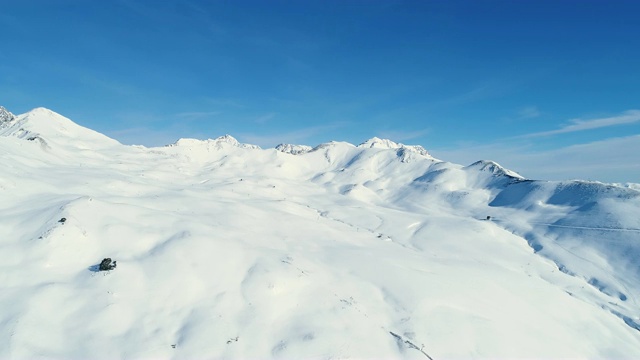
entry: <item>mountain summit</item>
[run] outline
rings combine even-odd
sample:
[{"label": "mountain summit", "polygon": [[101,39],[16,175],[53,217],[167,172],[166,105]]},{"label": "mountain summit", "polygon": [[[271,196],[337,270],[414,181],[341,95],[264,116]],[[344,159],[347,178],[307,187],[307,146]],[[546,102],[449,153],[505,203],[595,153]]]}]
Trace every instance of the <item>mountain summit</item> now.
[{"label": "mountain summit", "polygon": [[4,121],[4,125],[0,127],[0,136],[13,137],[38,142],[45,148],[50,148],[54,146],[62,151],[65,149],[68,151],[81,150],[95,150],[120,145],[117,141],[97,132],[78,125],[69,119],[46,108],[36,108],[24,114],[14,116],[3,108],[0,111],[0,117],[11,120]]},{"label": "mountain summit", "polygon": [[374,137],[358,145],[358,147],[367,148],[372,148],[393,149],[397,149],[401,147],[402,145],[387,139],[381,139],[377,137]]},{"label": "mountain summit", "polygon": [[1,126],[14,120],[15,116],[5,108],[2,106],[0,106],[0,126]]},{"label": "mountain summit", "polygon": [[497,163],[493,161],[484,160],[480,160],[468,166],[468,168],[473,168],[486,172],[490,173],[496,176],[506,176],[515,179],[521,179],[519,180],[525,179],[521,175],[511,170],[506,169]]},{"label": "mountain summit", "polygon": [[429,153],[422,146],[416,145],[405,145],[401,143],[397,143],[392,141],[388,139],[382,139],[374,137],[358,145],[358,147],[365,148],[395,149],[409,151],[427,157],[431,157]]}]

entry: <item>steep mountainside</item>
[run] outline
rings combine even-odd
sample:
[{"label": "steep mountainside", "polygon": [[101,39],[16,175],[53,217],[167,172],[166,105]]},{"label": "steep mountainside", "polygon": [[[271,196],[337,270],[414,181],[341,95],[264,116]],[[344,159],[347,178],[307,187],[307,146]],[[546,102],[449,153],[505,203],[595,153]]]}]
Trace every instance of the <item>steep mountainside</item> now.
[{"label": "steep mountainside", "polygon": [[[582,181],[555,182],[530,180],[489,160],[463,166],[434,159],[424,148],[373,138],[357,146],[337,141],[316,146],[282,145],[273,150],[240,143],[229,135],[209,140],[182,139],[166,147],[125,146],[44,108],[16,116],[0,107],[0,253],[4,254],[0,273],[0,358],[433,358],[639,358],[640,352],[640,192],[633,187]],[[99,261],[108,257],[117,261],[117,269],[98,272]]]}]

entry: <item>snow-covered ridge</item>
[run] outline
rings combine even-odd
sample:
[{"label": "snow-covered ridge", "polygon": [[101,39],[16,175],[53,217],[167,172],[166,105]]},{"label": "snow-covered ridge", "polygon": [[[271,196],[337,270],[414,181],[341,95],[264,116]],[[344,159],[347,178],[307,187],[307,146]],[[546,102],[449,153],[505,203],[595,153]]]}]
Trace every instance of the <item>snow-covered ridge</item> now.
[{"label": "snow-covered ridge", "polygon": [[245,149],[260,149],[260,147],[256,145],[247,144],[241,143],[236,139],[232,136],[227,134],[228,135],[221,136],[215,139],[200,140],[191,138],[182,138],[173,144],[167,145],[169,147],[201,147],[221,149],[226,146],[230,146]]},{"label": "snow-covered ridge", "polygon": [[487,160],[480,160],[468,166],[468,168],[475,168],[480,171],[488,172],[496,176],[507,176],[516,179],[524,179],[524,177],[517,173],[511,170],[506,169],[497,163],[493,161]]},{"label": "snow-covered ridge", "polygon": [[365,148],[372,148],[393,149],[397,149],[404,146],[388,139],[381,139],[377,137],[374,137],[358,145],[358,147]]},{"label": "snow-covered ridge", "polygon": [[377,137],[374,137],[358,145],[359,148],[368,148],[391,149],[405,149],[409,151],[417,153],[424,156],[430,156],[426,149],[421,146],[417,145],[406,145],[401,143],[397,143],[391,140],[387,139],[381,139]]},{"label": "snow-covered ridge", "polygon": [[364,148],[387,149],[396,150],[399,157],[401,158],[402,162],[409,162],[414,160],[413,158],[416,154],[429,159],[435,160],[428,152],[426,149],[421,146],[417,145],[405,145],[401,143],[397,143],[391,140],[387,139],[381,139],[377,137],[374,137],[358,145],[359,148]]},{"label": "snow-covered ridge", "polygon": [[[15,116],[2,106],[0,112],[1,125],[0,130],[0,136],[11,136],[32,141],[37,140],[44,144],[59,142],[58,146],[65,146],[74,145],[84,149],[90,149],[92,143],[94,147],[114,146],[118,142],[94,131],[78,125],[69,119],[46,108],[36,108],[22,115]],[[301,155],[316,151],[333,147],[347,146],[362,149],[394,150],[398,158],[403,162],[410,162],[421,157],[434,160],[425,148],[418,145],[406,145],[389,140],[374,137],[357,146],[344,142],[331,141],[313,147],[306,145],[280,144],[274,148],[278,151],[294,155]],[[165,146],[169,148],[180,148],[192,152],[201,149],[208,152],[224,149],[229,146],[236,148],[257,150],[262,148],[256,145],[241,143],[231,135],[225,135],[214,139],[201,140],[190,138],[181,138],[174,143]]]},{"label": "snow-covered ridge", "polygon": [[[69,151],[77,150],[98,149],[120,145],[117,141],[97,132],[79,125],[67,118],[57,113],[45,108],[39,107],[21,115],[15,116],[0,128],[0,136],[8,136],[31,141],[37,141],[47,149],[53,146],[61,149],[65,149]],[[4,109],[5,118],[10,118],[7,114],[13,115]]]},{"label": "snow-covered ridge", "polygon": [[276,146],[276,150],[295,155],[303,154],[334,146],[339,146],[346,145],[364,149],[375,149],[396,150],[399,155],[410,153],[414,153],[428,158],[433,159],[425,148],[418,145],[405,145],[401,143],[397,143],[391,140],[374,137],[356,146],[349,143],[332,141],[318,145],[314,147],[303,145],[281,144]]},{"label": "snow-covered ridge", "polygon": [[640,191],[640,183],[614,183],[611,185],[613,185],[624,188],[629,188],[638,191]]},{"label": "snow-covered ridge", "polygon": [[284,144],[280,144],[275,147],[275,149],[281,152],[290,154],[295,155],[302,154],[310,152],[313,148],[310,146],[304,145]]},{"label": "snow-covered ridge", "polygon": [[331,157],[330,152],[349,153],[349,149],[367,150],[368,149],[393,151],[398,159],[405,164],[420,159],[428,159],[432,161],[437,161],[422,146],[414,145],[412,146],[394,142],[388,139],[382,139],[374,137],[356,146],[350,143],[333,141],[320,144],[312,148],[306,145],[301,145],[281,144],[276,147],[278,151],[294,155],[304,155],[320,151],[324,151],[327,159],[331,162]]}]

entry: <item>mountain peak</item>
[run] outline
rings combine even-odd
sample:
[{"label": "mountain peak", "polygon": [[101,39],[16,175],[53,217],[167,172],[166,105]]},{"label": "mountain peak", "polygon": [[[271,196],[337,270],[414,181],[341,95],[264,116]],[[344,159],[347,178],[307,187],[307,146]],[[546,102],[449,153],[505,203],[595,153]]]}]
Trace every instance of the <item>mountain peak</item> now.
[{"label": "mountain peak", "polygon": [[9,122],[15,119],[15,116],[5,108],[2,106],[0,106],[0,124],[8,123]]},{"label": "mountain peak", "polygon": [[0,136],[14,137],[31,141],[38,140],[46,148],[50,148],[50,144],[56,147],[71,147],[83,149],[96,149],[116,145],[120,143],[102,134],[77,124],[71,120],[51,110],[42,107],[38,107],[26,113],[16,116],[13,115],[4,108],[0,109],[0,116],[4,120],[1,127]]},{"label": "mountain peak", "polygon": [[284,144],[280,144],[275,147],[275,149],[281,152],[290,154],[295,155],[303,154],[311,151],[313,148],[309,146],[305,145]]},{"label": "mountain peak", "polygon": [[430,159],[434,159],[428,152],[428,151],[421,146],[417,145],[405,145],[401,143],[397,143],[388,139],[381,139],[377,137],[374,137],[358,145],[359,148],[371,148],[384,149],[397,150],[397,154],[401,159],[402,162],[410,162],[416,154]]},{"label": "mountain peak", "polygon": [[401,143],[397,143],[391,140],[387,139],[383,139],[376,137],[374,137],[358,145],[358,147],[365,148],[371,148],[394,149],[408,149],[414,152],[419,153],[423,155],[428,155],[427,151],[421,146],[417,145],[406,145]]},{"label": "mountain peak", "polygon": [[388,139],[381,139],[377,137],[374,137],[358,145],[358,147],[367,148],[372,148],[393,149],[397,149],[402,147],[402,144],[399,144],[392,141]]},{"label": "mountain peak", "polygon": [[27,114],[40,114],[53,115],[62,116],[54,111],[44,107],[36,107],[28,112]]},{"label": "mountain peak", "polygon": [[228,134],[223,135],[215,139],[218,142],[223,142],[231,144],[235,146],[237,146],[240,144],[237,139],[232,136]]},{"label": "mountain peak", "polygon": [[489,160],[479,160],[468,166],[468,168],[475,168],[478,170],[492,173],[499,176],[506,176],[519,179],[524,179],[524,177],[517,173],[511,170],[507,169],[503,167],[499,164],[493,161]]}]

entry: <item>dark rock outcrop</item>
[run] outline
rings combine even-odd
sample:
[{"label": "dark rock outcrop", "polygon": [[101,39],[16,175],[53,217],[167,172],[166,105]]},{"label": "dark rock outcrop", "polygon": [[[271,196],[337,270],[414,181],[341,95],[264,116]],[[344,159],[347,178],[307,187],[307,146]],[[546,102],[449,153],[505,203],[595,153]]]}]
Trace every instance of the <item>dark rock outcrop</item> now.
[{"label": "dark rock outcrop", "polygon": [[112,262],[111,258],[107,258],[103,259],[99,266],[99,271],[107,271],[115,269],[117,265],[115,260]]}]

